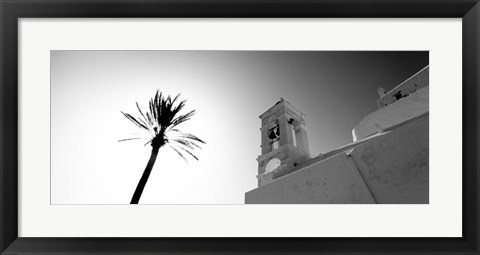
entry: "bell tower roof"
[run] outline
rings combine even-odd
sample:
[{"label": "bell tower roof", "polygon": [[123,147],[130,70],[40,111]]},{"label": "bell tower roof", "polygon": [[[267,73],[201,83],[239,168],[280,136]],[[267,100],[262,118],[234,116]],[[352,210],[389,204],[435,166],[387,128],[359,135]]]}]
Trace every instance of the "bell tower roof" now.
[{"label": "bell tower roof", "polygon": [[278,102],[277,102],[270,108],[259,116],[260,119],[263,119],[268,116],[280,109],[283,108],[289,109],[292,113],[294,113],[298,116],[302,118],[306,117],[305,116],[305,114],[300,111],[282,97]]}]

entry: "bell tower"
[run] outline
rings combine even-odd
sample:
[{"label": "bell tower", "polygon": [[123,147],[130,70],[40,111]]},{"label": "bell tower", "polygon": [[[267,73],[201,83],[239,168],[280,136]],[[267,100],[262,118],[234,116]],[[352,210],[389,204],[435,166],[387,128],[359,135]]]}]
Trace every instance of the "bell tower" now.
[{"label": "bell tower", "polygon": [[258,187],[271,182],[277,178],[294,171],[294,167],[298,164],[310,158],[310,154],[307,133],[305,126],[304,114],[298,110],[288,102],[281,98],[275,105],[258,117],[261,119],[261,155],[257,158],[258,166]]}]

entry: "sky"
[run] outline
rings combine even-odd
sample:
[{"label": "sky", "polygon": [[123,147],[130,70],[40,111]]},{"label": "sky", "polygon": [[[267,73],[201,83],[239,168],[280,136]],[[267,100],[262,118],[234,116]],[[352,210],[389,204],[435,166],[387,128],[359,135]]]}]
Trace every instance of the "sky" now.
[{"label": "sky", "polygon": [[425,51],[360,52],[345,51],[96,51],[51,51],[51,204],[128,204],[150,156],[151,147],[143,145],[149,140],[117,141],[143,134],[141,130],[121,114],[121,111],[137,116],[136,101],[144,111],[148,108],[148,102],[157,90],[167,95],[181,94],[180,99],[187,100],[184,113],[196,109],[196,115],[178,127],[183,131],[194,134],[206,142],[200,150],[195,150],[198,161],[191,158],[186,162],[168,147],[162,148],[141,198],[140,204],[244,204],[244,193],[257,187],[258,168],[256,159],[260,154],[260,115],[276,103],[282,97],[304,113],[311,152],[313,156],[333,150],[352,141],[352,129],[367,115],[377,109],[378,86],[390,90],[429,64],[429,54]]}]

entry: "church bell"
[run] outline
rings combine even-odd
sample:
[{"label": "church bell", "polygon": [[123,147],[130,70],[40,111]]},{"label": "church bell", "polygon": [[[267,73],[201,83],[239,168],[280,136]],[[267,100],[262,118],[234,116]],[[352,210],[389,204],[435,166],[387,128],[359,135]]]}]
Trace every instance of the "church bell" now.
[{"label": "church bell", "polygon": [[269,137],[270,139],[274,139],[277,138],[277,135],[276,135],[274,130],[271,130]]},{"label": "church bell", "polygon": [[270,133],[269,136],[270,139],[275,139],[279,137],[280,135],[280,130],[278,126],[277,126],[273,128],[272,128]]}]

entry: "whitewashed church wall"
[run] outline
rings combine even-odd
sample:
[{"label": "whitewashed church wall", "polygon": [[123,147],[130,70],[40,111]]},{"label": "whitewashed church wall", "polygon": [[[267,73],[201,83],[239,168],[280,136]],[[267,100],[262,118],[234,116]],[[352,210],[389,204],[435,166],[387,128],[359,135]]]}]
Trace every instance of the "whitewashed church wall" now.
[{"label": "whitewashed church wall", "polygon": [[356,147],[350,154],[377,203],[409,204],[424,203],[429,203],[429,118],[428,115],[398,128],[384,135],[378,137]]},{"label": "whitewashed church wall", "polygon": [[322,162],[316,163],[297,171],[279,178],[272,182],[246,193],[245,200],[246,204],[266,204],[273,203],[286,204],[293,203],[297,204],[301,203],[322,204],[349,203],[357,203],[364,204],[375,203],[352,160],[344,153],[341,153]]},{"label": "whitewashed church wall", "polygon": [[400,99],[409,95],[424,87],[429,86],[429,65],[415,74],[414,75],[397,86],[380,98],[377,101],[378,106],[381,108],[385,107],[399,100]]},{"label": "whitewashed church wall", "polygon": [[401,123],[422,115],[428,113],[429,109],[429,87],[427,86],[406,97],[403,98],[398,101],[376,111],[366,116],[352,131],[353,141],[356,141],[374,134],[381,132]]}]

